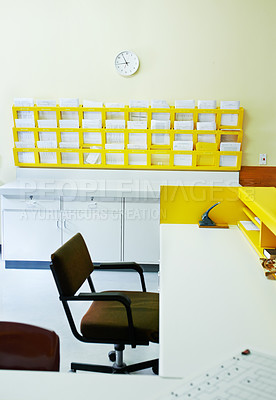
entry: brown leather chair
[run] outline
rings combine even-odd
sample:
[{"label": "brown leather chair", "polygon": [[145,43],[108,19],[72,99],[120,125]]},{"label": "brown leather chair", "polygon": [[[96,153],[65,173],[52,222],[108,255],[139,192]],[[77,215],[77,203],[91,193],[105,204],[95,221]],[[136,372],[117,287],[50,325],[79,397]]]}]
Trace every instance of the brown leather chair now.
[{"label": "brown leather chair", "polygon": [[48,371],[59,371],[60,357],[60,351],[59,338],[55,332],[32,325],[13,322],[0,321],[0,369],[25,370]]},{"label": "brown leather chair", "polygon": [[[81,370],[111,373],[127,373],[151,367],[155,373],[158,373],[158,359],[143,362],[126,366],[123,361],[123,352],[126,344],[134,348],[138,345],[149,345],[149,342],[159,343],[159,297],[157,293],[146,292],[146,288],[142,269],[137,263],[105,263],[97,266],[93,264],[83,237],[79,232],[69,240],[52,255],[51,269],[56,283],[63,306],[73,334],[79,341],[93,343],[107,343],[114,344],[114,350],[109,353],[109,361],[115,361],[113,366],[107,366],[91,364],[71,363],[71,371]],[[139,273],[142,287],[142,291],[114,291],[96,292],[91,277],[94,270],[106,270],[108,269],[132,269]],[[80,333],[77,328],[69,305],[70,301],[87,301],[92,304],[81,320]],[[86,280],[90,289],[89,293],[77,293]]]}]

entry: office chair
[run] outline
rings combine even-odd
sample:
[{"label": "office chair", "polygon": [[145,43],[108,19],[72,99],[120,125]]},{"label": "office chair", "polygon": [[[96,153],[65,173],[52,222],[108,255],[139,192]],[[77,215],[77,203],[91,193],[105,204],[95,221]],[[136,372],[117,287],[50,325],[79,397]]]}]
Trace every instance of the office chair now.
[{"label": "office chair", "polygon": [[46,329],[31,325],[13,322],[0,321],[0,369],[48,371],[59,371],[60,357],[60,349],[59,338],[55,332]]},{"label": "office chair", "polygon": [[[128,373],[152,367],[154,373],[158,374],[158,359],[143,362],[127,366],[123,361],[123,352],[126,344],[134,348],[138,345],[149,345],[149,342],[159,343],[159,297],[157,293],[146,292],[146,288],[142,269],[137,263],[104,263],[97,266],[93,265],[85,242],[81,234],[77,233],[54,253],[51,257],[51,268],[68,321],[73,334],[79,341],[91,343],[108,343],[114,345],[114,351],[108,352],[109,359],[115,363],[111,366],[97,365],[93,364],[71,363],[71,369],[74,373],[78,370],[112,373]],[[142,291],[114,291],[96,292],[91,276],[94,270],[106,270],[133,269],[139,273],[142,287]],[[69,305],[70,301],[88,301],[92,304],[81,320],[80,331],[78,331]],[[86,280],[91,292],[76,294]]]}]

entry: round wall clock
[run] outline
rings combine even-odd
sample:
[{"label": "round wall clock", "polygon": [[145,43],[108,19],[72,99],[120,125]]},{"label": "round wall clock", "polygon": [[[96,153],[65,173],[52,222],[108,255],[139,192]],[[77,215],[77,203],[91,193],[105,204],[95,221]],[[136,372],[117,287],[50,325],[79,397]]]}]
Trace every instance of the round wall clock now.
[{"label": "round wall clock", "polygon": [[130,51],[122,51],[116,56],[115,61],[115,67],[118,73],[123,76],[130,76],[134,74],[138,70],[139,66],[139,59],[137,55],[134,52]]}]

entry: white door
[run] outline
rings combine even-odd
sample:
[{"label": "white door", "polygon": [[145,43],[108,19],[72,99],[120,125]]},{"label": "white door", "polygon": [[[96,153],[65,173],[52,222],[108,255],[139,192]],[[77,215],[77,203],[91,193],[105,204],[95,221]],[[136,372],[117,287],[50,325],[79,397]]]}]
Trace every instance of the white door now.
[{"label": "white door", "polygon": [[147,200],[133,201],[126,199],[125,201],[124,224],[124,261],[134,261],[144,263],[159,263],[159,241],[160,213],[159,200]]},{"label": "white door", "polygon": [[60,212],[56,211],[42,210],[36,210],[34,211],[3,211],[2,215],[4,228],[3,231],[3,259],[7,260],[44,261],[50,261],[50,256],[61,244],[61,229]]},{"label": "white door", "polygon": [[[79,231],[84,238],[91,256],[93,262],[122,261],[122,220],[121,201],[109,202],[94,201],[92,202],[64,202],[63,206],[65,210],[62,213],[63,227],[63,242],[65,242]],[[67,208],[75,208],[71,210]]]}]

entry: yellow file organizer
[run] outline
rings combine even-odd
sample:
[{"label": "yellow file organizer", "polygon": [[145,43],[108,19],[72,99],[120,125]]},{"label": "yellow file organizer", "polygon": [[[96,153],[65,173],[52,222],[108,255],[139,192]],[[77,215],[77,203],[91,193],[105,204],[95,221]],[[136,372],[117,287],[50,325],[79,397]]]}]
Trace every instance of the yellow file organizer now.
[{"label": "yellow file organizer", "polygon": [[[173,107],[161,109],[145,108],[130,108],[126,106],[122,108],[110,108],[58,107],[13,107],[13,114],[14,124],[13,133],[15,145],[14,150],[15,166],[28,167],[88,168],[129,169],[198,170],[210,170],[235,171],[241,168],[242,151],[219,151],[221,142],[236,142],[242,144],[242,136],[243,108],[236,110],[224,110],[218,108],[213,110],[193,109],[180,109]],[[215,114],[216,130],[211,131],[195,129],[199,113]],[[151,121],[154,113],[169,113],[170,129],[151,129]],[[102,122],[100,128],[83,128],[84,113],[100,113]],[[120,113],[125,123],[125,129],[106,129],[106,122],[110,113]],[[127,129],[127,123],[135,113],[146,115],[147,129]],[[194,130],[174,130],[174,121],[179,120],[183,114],[189,114],[193,120]],[[48,112],[54,113],[58,127],[46,128],[37,127],[40,115]],[[34,127],[19,127],[15,125],[21,112],[33,112]],[[173,141],[184,141],[188,134],[192,141],[192,150],[173,150]],[[106,145],[109,137],[123,135],[122,148],[116,149],[107,149]],[[75,128],[62,128],[63,113],[75,113]],[[221,124],[222,114],[236,115],[238,124],[229,126]],[[42,137],[47,141],[47,135],[51,141],[54,137],[57,144],[57,148],[39,148],[38,143]],[[73,147],[64,148],[60,146],[66,135],[75,137],[77,148]],[[143,149],[136,146],[129,147],[131,140],[135,140],[140,135],[144,135],[145,139]],[[204,140],[204,135],[212,135],[214,142],[210,148],[210,143]],[[31,139],[31,146],[22,147],[28,142],[27,137]]]}]

